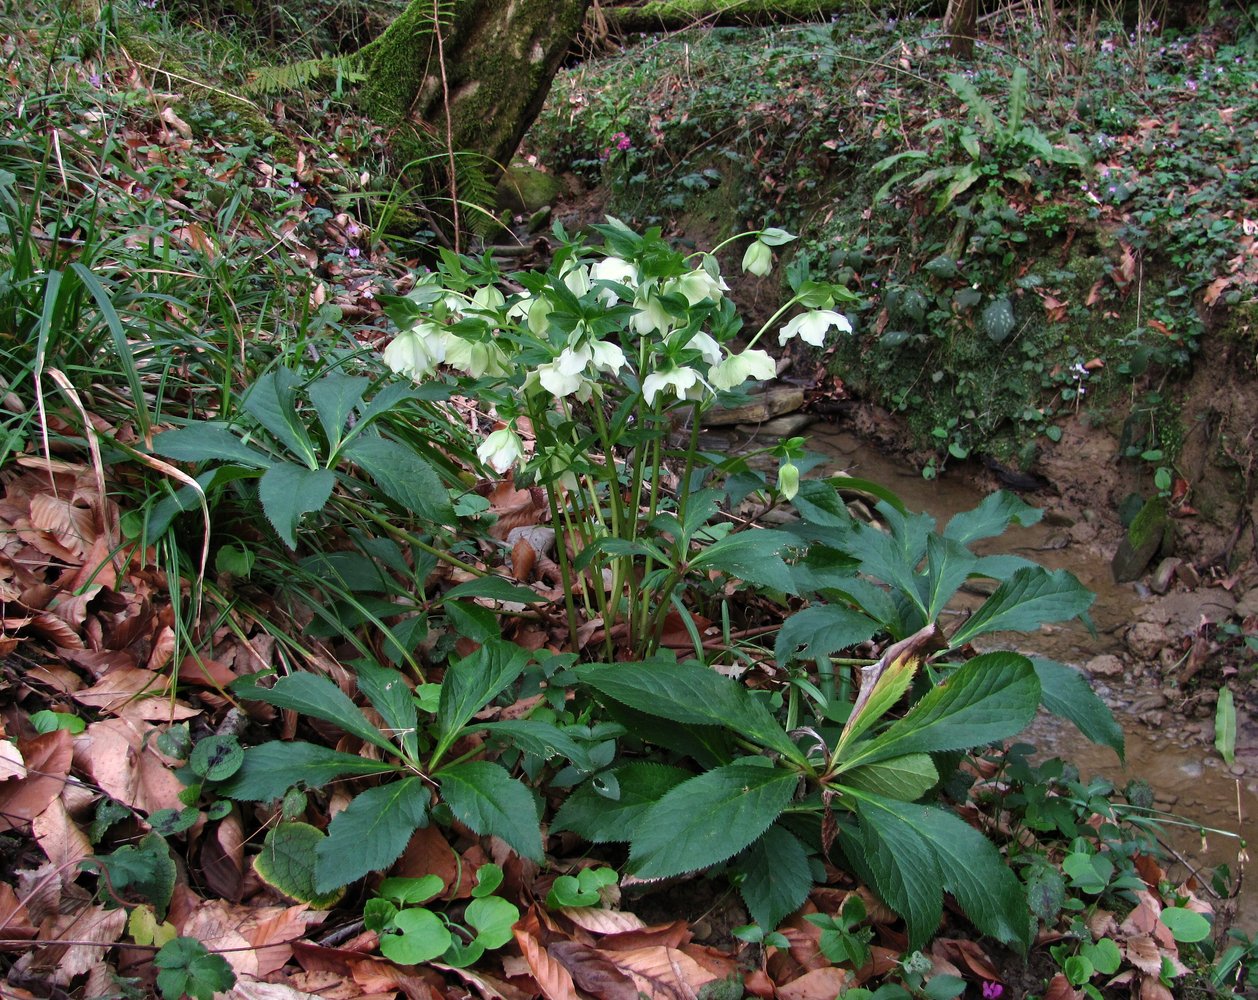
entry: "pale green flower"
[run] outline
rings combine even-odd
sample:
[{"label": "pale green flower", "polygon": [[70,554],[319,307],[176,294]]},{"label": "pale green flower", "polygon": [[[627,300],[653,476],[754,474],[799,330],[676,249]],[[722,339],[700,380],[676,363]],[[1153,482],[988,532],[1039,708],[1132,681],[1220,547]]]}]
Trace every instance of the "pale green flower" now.
[{"label": "pale green flower", "polygon": [[472,306],[482,310],[495,311],[505,306],[505,299],[501,292],[493,285],[487,285],[477,289],[472,298]]},{"label": "pale green flower", "polygon": [[729,287],[721,278],[713,278],[704,268],[697,268],[669,282],[665,291],[683,295],[690,305],[694,306],[706,301],[718,302]]},{"label": "pale green flower", "polygon": [[579,399],[588,399],[592,388],[584,374],[586,368],[592,358],[592,350],[584,345],[578,348],[565,348],[552,362],[540,365],[536,370],[537,377],[543,388],[557,399],[576,394]]},{"label": "pale green flower", "polygon": [[564,267],[561,273],[561,278],[570,291],[579,298],[590,291],[590,272],[587,266],[570,260]]},{"label": "pale green flower", "polygon": [[792,500],[798,492],[800,472],[797,466],[792,462],[788,461],[781,465],[778,472],[778,490],[785,500]]},{"label": "pale green flower", "polygon": [[383,360],[390,369],[418,381],[432,374],[436,366],[444,361],[446,353],[446,334],[442,328],[430,323],[421,323],[399,333],[383,351]]},{"label": "pale green flower", "polygon": [[755,240],[746,250],[741,264],[743,271],[761,277],[768,275],[773,267],[773,257],[771,249],[759,240]]},{"label": "pale green flower", "polygon": [[783,327],[779,335],[779,343],[784,344],[789,340],[798,335],[804,342],[816,347],[824,347],[826,331],[832,326],[842,333],[852,333],[851,324],[843,314],[830,310],[812,310],[796,316]]},{"label": "pale green flower", "polygon": [[508,426],[493,432],[485,439],[477,449],[477,457],[497,473],[501,475],[518,463],[522,461],[524,454],[523,443],[512,427]]},{"label": "pale green flower", "polygon": [[710,366],[719,363],[722,357],[722,352],[720,346],[715,339],[705,332],[700,331],[694,334],[685,345],[699,351],[704,362]]},{"label": "pale green flower", "polygon": [[461,371],[474,378],[480,378],[487,375],[496,377],[507,375],[510,371],[505,353],[495,343],[483,341],[468,341],[456,336],[451,335],[446,338],[445,349],[445,363],[454,368]]},{"label": "pale green flower", "polygon": [[[611,256],[603,259],[590,266],[590,281],[606,281],[621,285],[636,286],[639,280],[639,272],[635,265],[618,257]],[[607,305],[613,305],[619,295],[612,289],[604,287],[599,293],[599,299]]]},{"label": "pale green flower", "polygon": [[635,296],[633,304],[638,311],[631,319],[631,325],[637,334],[644,336],[656,331],[664,333],[670,330],[675,324],[675,319],[657,295],[648,293],[640,289]]},{"label": "pale green flower", "polygon": [[698,374],[694,369],[687,367],[674,367],[665,370],[652,373],[645,378],[642,385],[643,396],[647,405],[653,405],[657,394],[670,388],[678,399],[702,399],[703,387]]},{"label": "pale green flower", "polygon": [[732,355],[711,368],[708,373],[708,379],[713,388],[723,391],[727,391],[741,385],[749,379],[762,380],[775,378],[776,372],[776,362],[767,352],[757,349],[751,349],[738,354]]},{"label": "pale green flower", "polygon": [[529,329],[535,336],[544,337],[549,326],[548,319],[550,314],[553,310],[553,303],[547,298],[543,296],[533,299],[528,307],[528,315],[527,324]]},{"label": "pale green flower", "polygon": [[623,351],[618,344],[608,341],[591,340],[588,345],[591,355],[591,362],[597,371],[613,374],[617,374],[625,367],[627,360]]}]

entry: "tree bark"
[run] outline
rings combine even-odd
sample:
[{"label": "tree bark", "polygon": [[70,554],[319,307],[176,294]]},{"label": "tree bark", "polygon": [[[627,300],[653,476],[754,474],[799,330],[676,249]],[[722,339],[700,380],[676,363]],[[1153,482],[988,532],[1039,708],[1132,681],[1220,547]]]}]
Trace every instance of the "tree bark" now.
[{"label": "tree bark", "polygon": [[409,123],[457,150],[475,150],[503,166],[510,160],[526,130],[541,109],[554,76],[579,31],[590,0],[413,0],[383,34],[361,51],[367,77],[360,98],[363,109],[379,123],[392,128]]},{"label": "tree bark", "polygon": [[698,24],[710,26],[737,26],[775,24],[827,20],[835,15],[864,10],[863,0],[653,0],[609,3],[603,0],[599,8],[608,28],[613,33],[643,32],[680,30]]},{"label": "tree bark", "polygon": [[977,29],[978,0],[950,0],[944,17],[943,30],[950,40],[950,51],[958,58],[967,60],[972,59]]}]

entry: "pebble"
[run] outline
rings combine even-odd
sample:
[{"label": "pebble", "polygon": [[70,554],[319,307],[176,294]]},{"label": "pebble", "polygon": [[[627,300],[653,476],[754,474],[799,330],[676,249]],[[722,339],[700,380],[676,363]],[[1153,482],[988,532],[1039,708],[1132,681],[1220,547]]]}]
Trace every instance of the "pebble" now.
[{"label": "pebble", "polygon": [[1230,773],[1236,776],[1243,776],[1246,772],[1246,768],[1238,762],[1239,763],[1233,763],[1229,768]]},{"label": "pebble", "polygon": [[1169,642],[1170,638],[1165,627],[1154,622],[1137,622],[1126,633],[1125,640],[1129,649],[1139,660],[1152,660]]},{"label": "pebble", "polygon": [[1167,557],[1159,563],[1149,583],[1150,589],[1158,595],[1165,595],[1170,589],[1183,562],[1180,558],[1172,557]]},{"label": "pebble", "polygon": [[1126,664],[1119,656],[1112,654],[1102,654],[1093,658],[1086,663],[1084,669],[1089,675],[1107,677],[1123,675],[1127,669]]},{"label": "pebble", "polygon": [[1165,708],[1167,704],[1167,698],[1162,692],[1156,692],[1137,699],[1130,705],[1130,711],[1135,714],[1152,711],[1158,709]]}]

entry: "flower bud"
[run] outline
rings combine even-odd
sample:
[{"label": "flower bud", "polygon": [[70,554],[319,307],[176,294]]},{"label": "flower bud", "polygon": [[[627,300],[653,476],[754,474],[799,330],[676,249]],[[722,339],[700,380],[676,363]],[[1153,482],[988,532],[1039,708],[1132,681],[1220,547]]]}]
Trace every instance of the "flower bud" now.
[{"label": "flower bud", "polygon": [[773,263],[773,255],[769,247],[757,239],[749,245],[742,260],[742,268],[745,273],[750,273],[759,277],[764,277],[770,273]]}]

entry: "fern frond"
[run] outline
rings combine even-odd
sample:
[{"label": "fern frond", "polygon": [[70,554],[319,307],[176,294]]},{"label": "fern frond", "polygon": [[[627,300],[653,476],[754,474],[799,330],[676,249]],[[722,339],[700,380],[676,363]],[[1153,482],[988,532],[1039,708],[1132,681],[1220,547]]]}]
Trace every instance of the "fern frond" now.
[{"label": "fern frond", "polygon": [[267,66],[259,69],[252,80],[245,85],[245,93],[260,94],[271,94],[299,90],[319,79],[338,76],[347,81],[358,82],[367,79],[360,59],[355,55],[311,59],[277,66]]}]

